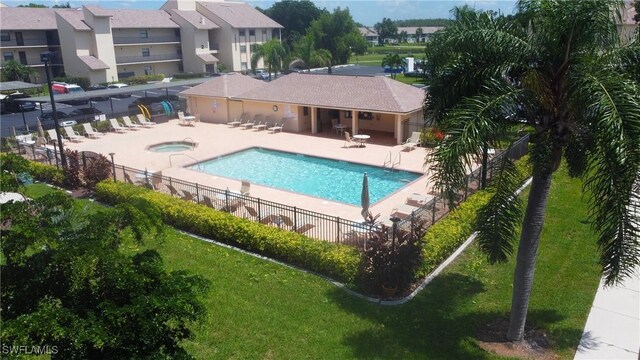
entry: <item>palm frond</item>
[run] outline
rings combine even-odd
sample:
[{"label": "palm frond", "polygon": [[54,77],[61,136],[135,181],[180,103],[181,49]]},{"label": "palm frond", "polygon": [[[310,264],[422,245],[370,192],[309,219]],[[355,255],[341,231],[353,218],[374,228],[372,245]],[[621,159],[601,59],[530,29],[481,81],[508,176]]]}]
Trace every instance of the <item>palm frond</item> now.
[{"label": "palm frond", "polygon": [[585,75],[583,85],[592,95],[590,103],[585,105],[594,112],[592,127],[595,145],[592,151],[585,174],[585,189],[591,197],[589,204],[589,218],[598,236],[598,243],[600,250],[600,260],[607,284],[612,284],[631,274],[640,261],[640,202],[637,190],[640,179],[640,93],[636,83],[626,80],[621,76],[602,71]]},{"label": "palm frond", "polygon": [[517,234],[517,229],[522,218],[522,201],[514,193],[520,185],[522,177],[517,168],[509,158],[505,157],[499,162],[496,180],[491,183],[489,189],[493,194],[488,203],[479,210],[476,221],[477,239],[482,250],[487,256],[490,263],[501,263],[507,261],[507,257],[512,253]]}]

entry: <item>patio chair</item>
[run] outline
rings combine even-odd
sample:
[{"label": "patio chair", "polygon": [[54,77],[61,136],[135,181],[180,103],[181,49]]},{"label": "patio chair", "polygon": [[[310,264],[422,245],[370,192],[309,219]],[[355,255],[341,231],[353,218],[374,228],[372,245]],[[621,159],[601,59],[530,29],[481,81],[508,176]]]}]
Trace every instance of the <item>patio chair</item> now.
[{"label": "patio chair", "polygon": [[179,193],[177,189],[170,184],[165,184],[167,188],[172,196],[179,196]]},{"label": "patio chair", "polygon": [[260,215],[253,207],[246,205],[244,207],[247,212],[250,216],[252,218],[259,222],[264,224],[277,223],[279,220],[280,216],[267,211],[267,212],[263,211]]},{"label": "patio chair", "polygon": [[97,131],[96,129],[92,128],[90,123],[83,123],[84,133],[85,131],[85,136],[89,137],[90,138],[99,138],[103,136],[104,136],[104,134]]},{"label": "patio chair", "polygon": [[182,190],[183,194],[183,195],[181,198],[186,201],[197,202],[198,202],[197,198],[190,192],[186,190]]},{"label": "patio chair", "polygon": [[134,183],[131,178],[129,174],[125,172],[124,173],[125,182],[129,183],[130,184],[134,184]]},{"label": "patio chair", "polygon": [[266,122],[259,122],[258,124],[253,126],[253,129],[257,131],[263,130],[267,128],[270,125]]},{"label": "patio chair", "polygon": [[234,118],[234,120],[227,122],[227,125],[231,126],[229,127],[234,127],[239,126],[243,123],[244,119],[243,120],[242,116],[239,118]]},{"label": "patio chair", "polygon": [[137,130],[141,128],[142,127],[141,125],[132,123],[132,122],[129,117],[130,116],[124,116],[122,117],[124,124],[125,127],[133,130]]},{"label": "patio chair", "polygon": [[148,121],[144,115],[142,114],[137,114],[137,118],[139,123],[144,127],[150,127],[157,124],[157,123],[152,121]]},{"label": "patio chair", "polygon": [[278,131],[282,132],[284,125],[284,123],[279,123],[281,124],[275,123],[274,126],[270,127],[268,127],[268,131],[272,133],[274,133],[277,131]]},{"label": "patio chair", "polygon": [[72,127],[68,126],[65,126],[64,129],[68,139],[73,142],[78,142],[82,141],[83,137],[74,131]]},{"label": "patio chair", "polygon": [[303,234],[315,227],[315,225],[308,223],[305,224],[295,229],[295,232],[299,234]]},{"label": "patio chair", "polygon": [[203,195],[203,204],[211,208],[217,209],[214,202],[209,196],[205,195]]},{"label": "patio chair", "polygon": [[361,144],[359,144],[353,140],[348,131],[347,133],[346,131],[344,132],[345,136],[345,143],[343,147],[359,146]]},{"label": "patio chair", "polygon": [[177,112],[177,113],[179,121],[180,124],[182,125],[186,124],[186,121],[184,117],[184,112],[180,111]]},{"label": "patio chair", "polygon": [[240,125],[244,130],[252,128],[260,123],[262,118],[261,115],[255,115],[253,119],[253,121],[249,121]]},{"label": "patio chair", "polygon": [[22,146],[24,147],[26,157],[35,161],[44,162],[49,160],[45,152],[39,151],[39,149],[34,145],[28,146],[30,145],[25,145],[27,146]]},{"label": "patio chair", "polygon": [[404,149],[409,149],[409,151],[413,150],[413,149],[419,145],[420,145],[420,137],[421,133],[419,132],[413,132],[410,138],[407,139],[402,145]]},{"label": "patio chair", "polygon": [[[50,129],[46,131],[49,136],[49,142],[57,143],[57,137],[55,129]],[[63,137],[62,139],[62,143],[64,144],[66,140]]]},{"label": "patio chair", "polygon": [[110,118],[112,119],[109,119],[111,126],[111,127],[115,132],[119,132],[122,133],[126,132],[127,128],[121,126],[115,118]]},{"label": "patio chair", "polygon": [[242,180],[240,191],[241,194],[245,196],[249,196],[250,194],[250,182],[246,180]]}]

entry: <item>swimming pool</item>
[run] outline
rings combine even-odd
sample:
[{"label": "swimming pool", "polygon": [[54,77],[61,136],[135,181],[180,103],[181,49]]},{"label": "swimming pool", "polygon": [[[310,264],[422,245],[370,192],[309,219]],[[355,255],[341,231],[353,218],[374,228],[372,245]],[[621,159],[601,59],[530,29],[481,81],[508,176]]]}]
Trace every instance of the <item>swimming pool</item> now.
[{"label": "swimming pool", "polygon": [[360,206],[363,175],[366,171],[369,178],[370,201],[371,205],[420,177],[423,174],[404,171],[389,171],[384,168],[330,159],[259,148],[252,148],[198,163],[189,167],[194,170],[220,176],[241,180],[248,180],[254,183],[354,205]]}]

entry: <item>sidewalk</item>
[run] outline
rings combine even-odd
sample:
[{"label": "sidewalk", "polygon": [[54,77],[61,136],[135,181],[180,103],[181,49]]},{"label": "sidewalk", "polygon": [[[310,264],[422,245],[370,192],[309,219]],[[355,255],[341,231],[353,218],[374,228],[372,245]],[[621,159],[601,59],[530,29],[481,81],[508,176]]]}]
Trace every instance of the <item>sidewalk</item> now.
[{"label": "sidewalk", "polygon": [[637,269],[634,276],[615,286],[603,288],[603,282],[601,281],[586,323],[584,331],[574,359],[639,359],[640,341],[640,269]]}]

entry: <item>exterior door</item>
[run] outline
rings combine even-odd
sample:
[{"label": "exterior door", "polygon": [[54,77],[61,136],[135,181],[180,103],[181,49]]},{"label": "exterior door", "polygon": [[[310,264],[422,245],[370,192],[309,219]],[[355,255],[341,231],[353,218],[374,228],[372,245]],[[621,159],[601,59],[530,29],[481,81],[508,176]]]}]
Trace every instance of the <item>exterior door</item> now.
[{"label": "exterior door", "polygon": [[24,44],[23,37],[21,32],[17,32],[15,33],[17,46],[24,46]]},{"label": "exterior door", "polygon": [[27,65],[26,51],[19,51],[19,55],[20,63],[24,65]]}]

